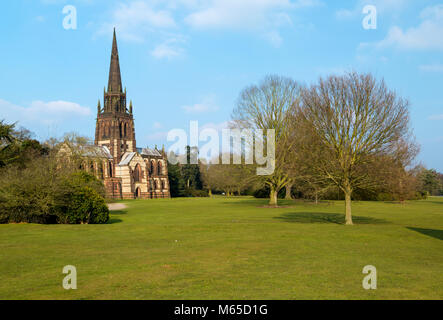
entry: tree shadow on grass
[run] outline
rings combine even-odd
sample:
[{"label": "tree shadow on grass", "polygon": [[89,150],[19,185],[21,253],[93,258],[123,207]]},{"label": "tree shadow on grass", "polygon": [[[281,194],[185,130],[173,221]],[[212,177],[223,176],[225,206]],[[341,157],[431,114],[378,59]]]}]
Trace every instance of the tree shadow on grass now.
[{"label": "tree shadow on grass", "polygon": [[116,218],[110,217],[110,218],[106,224],[111,224],[120,223],[124,220],[122,220],[118,218]]},{"label": "tree shadow on grass", "polygon": [[225,201],[221,203],[225,205],[230,205],[234,204],[237,206],[254,206],[265,205],[269,203],[269,200],[259,199],[248,199],[231,197],[230,200],[231,201]]},{"label": "tree shadow on grass", "polygon": [[443,240],[443,230],[427,229],[411,227],[407,227],[407,229],[417,232],[440,240]]},{"label": "tree shadow on grass", "polygon": [[430,203],[434,204],[443,205],[443,201],[427,200],[422,200],[423,202]]},{"label": "tree shadow on grass", "polygon": [[127,213],[127,211],[123,210],[117,210],[113,211],[115,210],[111,210],[109,211],[111,215],[122,215]]},{"label": "tree shadow on grass", "polygon": [[[308,224],[312,223],[337,224],[345,224],[345,216],[344,214],[313,212],[295,212],[291,213],[286,213],[280,216],[274,218],[285,222],[294,223],[304,223]],[[388,224],[389,222],[383,219],[379,219],[368,217],[364,217],[354,216],[352,217],[354,224]]]}]

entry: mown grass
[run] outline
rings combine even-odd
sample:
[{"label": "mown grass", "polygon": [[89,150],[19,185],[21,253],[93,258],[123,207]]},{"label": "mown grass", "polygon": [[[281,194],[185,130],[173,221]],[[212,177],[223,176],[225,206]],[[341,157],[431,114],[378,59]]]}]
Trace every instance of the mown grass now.
[{"label": "mown grass", "polygon": [[[353,204],[355,226],[343,226],[343,206],[341,202],[323,203],[318,205],[295,202],[284,202],[285,208],[265,208],[266,200],[218,197],[210,199],[169,199],[125,201],[129,208],[112,213],[110,223],[103,225],[45,225],[23,224],[0,225],[0,299],[443,299],[443,199],[439,198],[402,204],[391,203],[357,202]],[[378,273],[378,289],[367,291],[362,288],[362,268],[367,265],[375,265]],[[66,265],[76,265],[78,276],[78,290],[64,290],[62,268]]]}]

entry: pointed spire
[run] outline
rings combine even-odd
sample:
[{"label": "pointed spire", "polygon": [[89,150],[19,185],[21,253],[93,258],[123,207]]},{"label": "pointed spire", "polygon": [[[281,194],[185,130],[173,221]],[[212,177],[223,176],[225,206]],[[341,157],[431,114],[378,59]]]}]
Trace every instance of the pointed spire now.
[{"label": "pointed spire", "polygon": [[116,32],[114,27],[113,42],[109,74],[108,89],[108,93],[121,93],[122,88],[121,77],[119,62],[118,50],[116,36]]},{"label": "pointed spire", "polygon": [[97,108],[97,112],[100,113],[101,111],[101,105],[100,100],[99,98]]},{"label": "pointed spire", "polygon": [[133,109],[132,100],[130,100],[129,111],[130,115],[131,114],[133,113]]}]

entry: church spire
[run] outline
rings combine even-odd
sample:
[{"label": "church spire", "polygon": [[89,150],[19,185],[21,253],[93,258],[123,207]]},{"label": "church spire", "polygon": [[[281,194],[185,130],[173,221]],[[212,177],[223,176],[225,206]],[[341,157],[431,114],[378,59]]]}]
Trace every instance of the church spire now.
[{"label": "church spire", "polygon": [[109,73],[108,89],[108,93],[122,93],[122,86],[120,69],[119,62],[119,58],[117,44],[115,28],[114,27],[113,39],[111,59]]}]

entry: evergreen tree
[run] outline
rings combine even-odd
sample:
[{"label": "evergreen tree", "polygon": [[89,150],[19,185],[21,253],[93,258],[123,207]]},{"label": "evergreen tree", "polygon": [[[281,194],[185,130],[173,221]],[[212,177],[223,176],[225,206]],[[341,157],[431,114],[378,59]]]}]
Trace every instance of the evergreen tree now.
[{"label": "evergreen tree", "polygon": [[197,159],[198,153],[197,147],[191,148],[190,146],[186,146],[187,163],[183,165],[181,170],[183,179],[185,183],[185,188],[188,189],[201,190],[203,185],[201,180],[200,173],[200,169],[198,164],[191,164],[191,159]]},{"label": "evergreen tree", "polygon": [[181,173],[181,169],[179,164],[172,164],[168,161],[168,175],[170,187],[170,191],[171,197],[179,197],[184,195],[185,184]]}]

